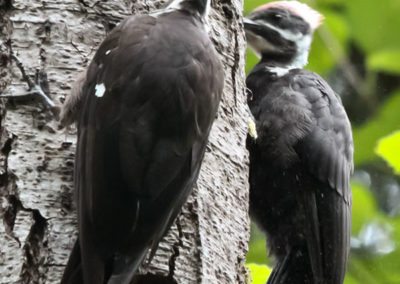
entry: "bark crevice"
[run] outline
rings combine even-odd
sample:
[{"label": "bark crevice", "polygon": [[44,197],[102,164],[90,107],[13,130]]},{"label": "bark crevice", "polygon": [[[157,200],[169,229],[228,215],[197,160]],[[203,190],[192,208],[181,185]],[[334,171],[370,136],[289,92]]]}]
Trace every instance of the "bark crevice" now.
[{"label": "bark crevice", "polygon": [[45,276],[47,271],[47,267],[43,265],[47,262],[48,253],[46,236],[46,232],[48,224],[46,220],[40,213],[39,210],[23,209],[32,213],[33,223],[31,227],[23,248],[24,254],[24,261],[20,275],[22,283],[39,283],[40,280],[45,281]]},{"label": "bark crevice", "polygon": [[174,279],[174,275],[176,267],[176,259],[179,257],[180,253],[180,248],[184,246],[183,245],[182,239],[184,236],[183,237],[182,227],[179,220],[179,215],[176,221],[176,223],[178,234],[178,239],[174,243],[172,246],[172,250],[173,252],[170,257],[168,265],[169,267],[169,271],[168,278],[172,280]]}]

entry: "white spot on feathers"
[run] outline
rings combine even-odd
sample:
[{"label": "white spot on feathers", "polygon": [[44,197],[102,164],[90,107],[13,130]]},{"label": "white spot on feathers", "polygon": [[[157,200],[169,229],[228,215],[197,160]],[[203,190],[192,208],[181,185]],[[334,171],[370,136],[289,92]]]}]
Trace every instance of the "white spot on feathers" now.
[{"label": "white spot on feathers", "polygon": [[97,84],[95,87],[95,96],[99,97],[103,97],[104,94],[106,90],[104,83],[100,83],[102,84]]},{"label": "white spot on feathers", "polygon": [[111,51],[112,50],[107,50],[105,53],[105,55],[108,55]]},{"label": "white spot on feathers", "polygon": [[289,68],[279,67],[267,67],[267,70],[271,72],[276,74],[276,76],[281,77],[287,74],[292,68],[288,67]]}]

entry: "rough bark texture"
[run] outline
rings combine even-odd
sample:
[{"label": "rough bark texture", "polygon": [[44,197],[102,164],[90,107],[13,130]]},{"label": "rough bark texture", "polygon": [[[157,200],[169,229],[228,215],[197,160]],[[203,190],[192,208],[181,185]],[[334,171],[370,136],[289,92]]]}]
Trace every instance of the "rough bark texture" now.
[{"label": "rough bark texture", "polygon": [[[247,169],[247,155],[245,149],[246,117],[243,64],[244,40],[241,22],[242,4],[240,0],[218,0],[213,2],[210,18],[210,33],[225,65],[226,79],[224,97],[211,136],[206,156],[196,188],[169,234],[160,245],[155,260],[146,268],[141,269],[140,283],[150,283],[148,279],[157,275],[165,283],[246,283],[246,273],[244,263],[249,235]],[[39,108],[40,104],[23,98],[0,102],[1,135],[0,140],[0,217],[0,283],[58,283],[76,236],[76,220],[74,204],[72,178],[76,136],[59,131],[49,111]],[[28,91],[28,85],[21,72],[21,68],[56,101],[67,95],[75,78],[93,56],[94,51],[109,30],[124,17],[130,14],[151,11],[161,4],[157,1],[140,1],[118,0],[110,1],[76,0],[0,0],[0,93],[7,95],[18,95]],[[18,57],[23,66],[18,67],[15,60],[11,60],[11,51]]]}]

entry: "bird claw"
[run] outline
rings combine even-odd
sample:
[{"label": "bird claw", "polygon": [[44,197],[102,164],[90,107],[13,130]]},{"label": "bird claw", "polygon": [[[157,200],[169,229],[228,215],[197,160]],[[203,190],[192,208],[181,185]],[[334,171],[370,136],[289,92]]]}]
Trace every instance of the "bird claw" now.
[{"label": "bird claw", "polygon": [[21,100],[30,98],[35,97],[39,97],[41,102],[46,108],[50,110],[54,117],[59,120],[60,111],[60,107],[55,103],[53,101],[46,93],[49,93],[48,87],[47,78],[46,74],[38,69],[36,71],[34,82],[31,77],[27,75],[26,71],[24,66],[18,57],[11,51],[11,57],[13,61],[15,61],[16,65],[20,71],[22,75],[22,80],[26,82],[28,86],[28,91],[22,94],[14,95],[10,95],[0,94],[0,98],[14,99]]},{"label": "bird claw", "polygon": [[59,120],[60,109],[61,108],[57,105],[47,96],[39,85],[34,85],[30,91],[20,94],[13,95],[5,94],[0,94],[0,98],[8,99],[25,100],[30,98],[39,97],[41,101],[46,108],[47,109],[51,111],[56,120]]}]

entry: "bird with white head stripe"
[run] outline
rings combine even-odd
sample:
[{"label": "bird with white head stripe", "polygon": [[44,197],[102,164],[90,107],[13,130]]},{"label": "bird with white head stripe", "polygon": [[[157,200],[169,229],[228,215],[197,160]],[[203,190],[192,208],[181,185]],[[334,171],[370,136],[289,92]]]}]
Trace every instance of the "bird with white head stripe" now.
[{"label": "bird with white head stripe", "polygon": [[269,284],[302,284],[309,283],[342,284],[345,274],[350,245],[351,219],[351,194],[349,181],[353,168],[353,142],[350,123],[340,99],[325,81],[317,74],[302,69],[307,63],[313,33],[323,20],[323,16],[306,5],[296,1],[282,1],[269,3],[258,8],[245,19],[244,24],[248,43],[260,56],[260,61],[249,74],[246,81],[248,92],[248,104],[255,121],[247,139],[247,145],[250,155],[250,215],[265,233],[270,252],[277,262],[268,281]]}]

